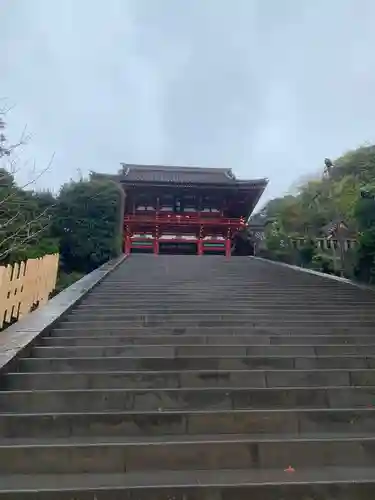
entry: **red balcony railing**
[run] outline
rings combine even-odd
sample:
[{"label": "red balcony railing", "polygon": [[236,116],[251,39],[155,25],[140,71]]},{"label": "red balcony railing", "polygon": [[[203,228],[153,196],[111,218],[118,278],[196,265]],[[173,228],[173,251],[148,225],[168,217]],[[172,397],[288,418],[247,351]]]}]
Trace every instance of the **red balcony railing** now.
[{"label": "red balcony railing", "polygon": [[216,214],[211,214],[209,215],[200,213],[185,214],[165,213],[143,214],[126,214],[124,217],[124,223],[133,223],[151,225],[159,224],[172,225],[217,225],[235,227],[244,227],[246,223],[244,218],[228,218],[222,217]]}]

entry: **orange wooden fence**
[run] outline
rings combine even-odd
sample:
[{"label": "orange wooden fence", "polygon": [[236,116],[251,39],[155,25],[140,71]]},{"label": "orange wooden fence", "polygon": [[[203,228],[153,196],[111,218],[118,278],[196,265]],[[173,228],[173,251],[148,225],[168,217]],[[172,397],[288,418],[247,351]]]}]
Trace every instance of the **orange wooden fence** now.
[{"label": "orange wooden fence", "polygon": [[47,255],[42,258],[36,259],[30,259],[24,262],[6,266],[0,266],[0,329],[5,323],[9,323],[20,318],[32,310],[36,306],[45,304],[48,300],[50,293],[55,289],[59,259],[58,253],[53,255]]}]

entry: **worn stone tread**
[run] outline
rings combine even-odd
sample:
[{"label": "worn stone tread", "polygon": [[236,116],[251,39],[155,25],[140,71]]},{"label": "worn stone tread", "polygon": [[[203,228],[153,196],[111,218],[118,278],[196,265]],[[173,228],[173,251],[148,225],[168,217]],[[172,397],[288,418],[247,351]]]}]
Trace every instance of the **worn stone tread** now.
[{"label": "worn stone tread", "polygon": [[318,387],[304,386],[267,387],[228,387],[224,386],[220,387],[178,387],[156,388],[128,388],[120,389],[116,388],[94,389],[68,389],[56,390],[52,389],[42,390],[26,390],[4,391],[0,391],[0,397],[3,396],[16,394],[22,396],[26,396],[39,393],[44,394],[66,393],[77,394],[84,392],[92,394],[107,392],[120,393],[134,393],[139,392],[143,393],[148,392],[154,393],[163,392],[175,393],[187,391],[207,393],[211,392],[232,391],[238,391],[246,393],[246,391],[270,391],[270,393],[274,391],[283,391],[287,390],[294,391],[315,391],[319,389],[324,390],[347,390],[352,391],[361,390],[368,391],[375,394],[375,386],[343,386],[326,385]]},{"label": "worn stone tread", "polygon": [[351,407],[329,408],[325,407],[319,408],[282,408],[260,409],[205,409],[203,410],[195,409],[164,410],[161,412],[154,410],[101,411],[71,412],[58,413],[54,412],[43,412],[39,413],[31,412],[0,412],[0,418],[10,416],[25,418],[32,416],[44,417],[55,416],[61,415],[66,416],[74,416],[78,415],[93,416],[118,415],[120,416],[135,415],[197,415],[254,414],[265,414],[284,413],[292,415],[296,413],[299,414],[318,413],[322,414],[336,412],[342,413],[347,412],[359,412],[374,413],[375,420],[375,405],[361,408],[355,407]]},{"label": "worn stone tread", "polygon": [[[304,469],[289,473],[282,469],[278,470],[229,470],[207,471],[162,471],[134,472],[123,474],[100,474],[18,475],[0,476],[0,492],[12,491],[23,492],[60,491],[64,490],[71,491],[77,491],[90,489],[94,490],[124,488],[132,488],[175,487],[179,488],[190,487],[236,487],[248,485],[260,485],[307,484],[374,483],[375,489],[375,468],[335,467],[326,467],[319,469]],[[286,464],[286,469],[293,464]]]},{"label": "worn stone tread", "polygon": [[288,387],[297,385],[304,386],[308,384],[317,387],[328,381],[338,386],[370,386],[375,384],[375,369],[305,369],[284,370],[280,369],[268,370],[251,369],[245,370],[195,370],[165,371],[139,370],[117,371],[95,371],[65,372],[57,373],[53,371],[45,372],[10,372],[0,380],[0,389],[13,390],[43,390],[76,389],[135,388],[161,388],[166,387],[187,388],[192,386],[197,387],[218,387],[222,386],[239,387]]},{"label": "worn stone tread", "polygon": [[187,434],[183,435],[136,436],[94,437],[42,438],[0,438],[0,452],[7,448],[26,447],[46,448],[73,447],[124,446],[164,446],[203,443],[201,444],[223,443],[285,443],[285,445],[294,442],[302,443],[307,442],[341,442],[360,441],[375,442],[375,435],[363,433],[325,433],[302,433],[298,435],[291,435],[287,434],[273,435],[262,434],[256,435],[243,434],[191,435]]}]

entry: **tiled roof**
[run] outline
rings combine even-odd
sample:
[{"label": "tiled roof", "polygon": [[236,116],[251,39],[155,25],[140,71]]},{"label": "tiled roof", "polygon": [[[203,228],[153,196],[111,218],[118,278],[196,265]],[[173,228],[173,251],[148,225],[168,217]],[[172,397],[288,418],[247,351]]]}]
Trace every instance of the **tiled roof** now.
[{"label": "tiled roof", "polygon": [[212,168],[190,167],[143,165],[122,164],[122,180],[125,181],[135,182],[139,181],[168,183],[179,184],[197,184],[201,183],[214,184],[235,184],[236,180],[231,170],[223,168]]},{"label": "tiled roof", "polygon": [[351,234],[355,235],[355,230],[351,227],[347,225],[343,219],[339,218],[338,218],[334,220],[333,220],[322,228],[322,232],[327,236],[332,236],[334,237],[337,233],[338,229],[340,228],[343,233],[348,235]]}]

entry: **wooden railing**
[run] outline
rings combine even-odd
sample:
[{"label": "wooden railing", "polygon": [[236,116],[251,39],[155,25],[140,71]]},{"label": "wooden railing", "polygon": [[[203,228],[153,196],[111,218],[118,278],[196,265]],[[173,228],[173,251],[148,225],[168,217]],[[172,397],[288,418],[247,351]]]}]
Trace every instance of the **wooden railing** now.
[{"label": "wooden railing", "polygon": [[193,214],[157,213],[149,214],[126,214],[124,217],[124,223],[138,223],[154,225],[162,223],[168,225],[187,225],[191,226],[192,224],[213,226],[212,225],[232,226],[240,228],[245,227],[246,223],[244,218],[224,218],[217,214],[213,214],[197,213]]},{"label": "wooden railing", "polygon": [[58,253],[53,255],[47,255],[42,258],[36,259],[30,259],[25,262],[17,263],[13,265],[4,266],[0,266],[0,328],[20,318],[36,307],[47,303],[50,293],[55,289],[59,259]]},{"label": "wooden railing", "polygon": [[[317,238],[314,240],[316,247],[322,250],[339,250],[340,243],[344,251],[346,251],[355,248],[358,244],[357,240],[353,238],[344,238],[340,241],[336,238]],[[305,244],[307,240],[303,238],[296,238],[291,240],[292,244],[295,248],[300,248]]]}]

